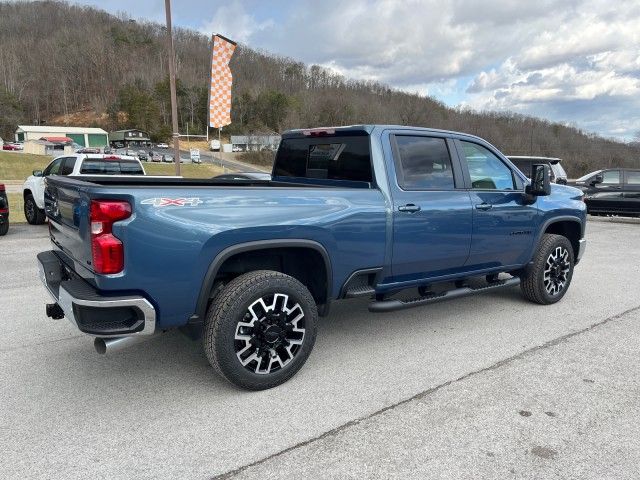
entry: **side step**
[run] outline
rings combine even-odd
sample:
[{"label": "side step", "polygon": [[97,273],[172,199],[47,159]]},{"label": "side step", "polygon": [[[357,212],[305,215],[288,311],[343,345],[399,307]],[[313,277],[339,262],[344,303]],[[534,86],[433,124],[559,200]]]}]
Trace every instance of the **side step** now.
[{"label": "side step", "polygon": [[345,298],[353,298],[367,296],[371,296],[375,294],[375,290],[372,286],[364,284],[360,284],[355,286],[349,287],[344,294]]},{"label": "side step", "polygon": [[508,279],[494,282],[482,287],[474,288],[466,287],[458,288],[413,299],[405,300],[394,299],[371,302],[368,308],[370,312],[378,313],[387,312],[415,307],[438,302],[454,298],[463,297],[494,290],[519,285],[520,281],[520,277],[515,277]]}]

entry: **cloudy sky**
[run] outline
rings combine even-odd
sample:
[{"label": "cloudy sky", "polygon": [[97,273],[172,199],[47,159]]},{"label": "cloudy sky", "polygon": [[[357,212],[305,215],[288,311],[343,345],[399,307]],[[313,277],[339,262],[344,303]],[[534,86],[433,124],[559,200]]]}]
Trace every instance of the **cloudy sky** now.
[{"label": "cloudy sky", "polygon": [[[306,62],[321,64],[353,78],[378,80],[400,89],[433,96],[452,106],[469,106],[476,109],[509,110],[567,123],[606,136],[630,141],[640,129],[640,0],[634,0],[327,0],[226,0],[173,0],[174,24],[196,29],[208,34],[218,32],[253,47]],[[164,0],[84,0],[75,3],[90,4],[115,12],[125,12],[134,17],[164,22]]]}]

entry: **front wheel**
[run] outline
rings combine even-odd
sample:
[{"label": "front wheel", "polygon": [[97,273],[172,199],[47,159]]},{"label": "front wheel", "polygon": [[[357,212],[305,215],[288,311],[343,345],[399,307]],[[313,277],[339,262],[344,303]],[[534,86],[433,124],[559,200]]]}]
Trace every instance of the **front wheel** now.
[{"label": "front wheel", "polygon": [[216,371],[233,384],[249,390],[263,390],[282,384],[293,376],[303,366],[310,354],[315,342],[317,317],[317,311],[315,301],[306,287],[293,277],[274,271],[255,271],[239,276],[220,290],[209,307],[205,321],[203,344],[209,361]]},{"label": "front wheel", "polygon": [[552,234],[544,234],[533,259],[532,265],[528,267],[521,277],[521,287],[523,295],[530,301],[541,304],[554,304],[564,296],[570,285],[572,278],[574,266],[573,248],[569,240],[564,236]]},{"label": "front wheel", "polygon": [[27,222],[32,225],[39,225],[44,223],[46,217],[44,211],[39,208],[38,207],[32,195],[28,193],[24,200],[24,212]]}]

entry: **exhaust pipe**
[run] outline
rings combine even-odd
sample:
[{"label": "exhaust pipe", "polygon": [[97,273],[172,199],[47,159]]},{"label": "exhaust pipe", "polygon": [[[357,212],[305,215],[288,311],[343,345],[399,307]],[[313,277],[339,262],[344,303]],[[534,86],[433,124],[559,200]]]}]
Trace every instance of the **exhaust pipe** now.
[{"label": "exhaust pipe", "polygon": [[151,338],[153,335],[145,335],[143,336],[115,337],[113,338],[95,338],[94,342],[94,346],[98,354],[105,354],[119,351],[135,344],[141,343]]}]

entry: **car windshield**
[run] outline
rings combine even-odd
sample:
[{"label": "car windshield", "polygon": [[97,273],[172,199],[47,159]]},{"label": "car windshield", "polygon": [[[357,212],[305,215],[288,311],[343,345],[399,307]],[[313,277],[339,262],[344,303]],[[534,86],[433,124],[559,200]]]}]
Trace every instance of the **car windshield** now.
[{"label": "car windshield", "polygon": [[598,171],[591,172],[577,179],[576,181],[584,181],[591,177],[592,176],[602,172],[602,170],[596,170]]}]

